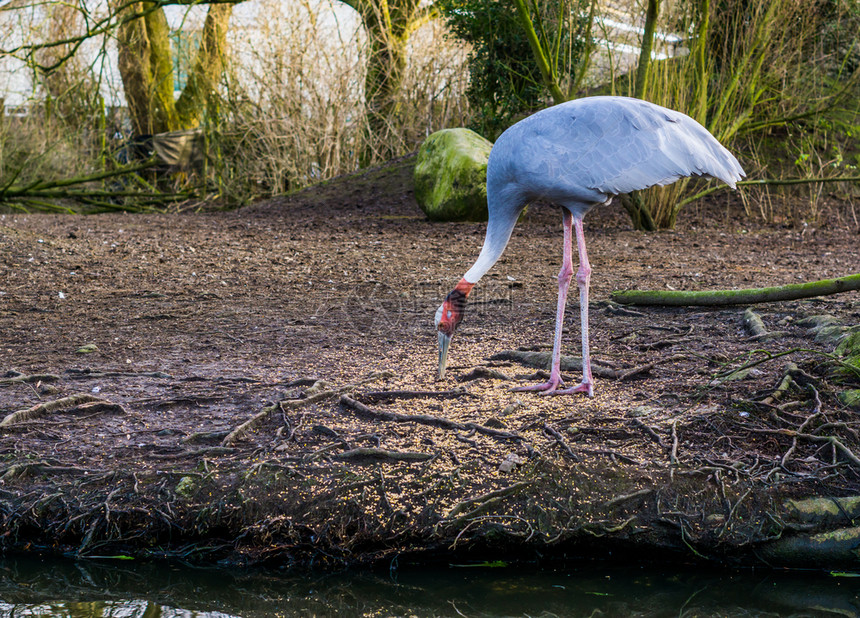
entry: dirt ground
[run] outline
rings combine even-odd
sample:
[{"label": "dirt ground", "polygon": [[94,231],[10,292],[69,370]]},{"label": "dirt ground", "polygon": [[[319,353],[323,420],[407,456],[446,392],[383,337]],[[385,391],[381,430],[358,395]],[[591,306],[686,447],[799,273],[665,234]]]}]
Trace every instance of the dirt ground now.
[{"label": "dirt ground", "polygon": [[[607,301],[613,290],[761,287],[860,273],[860,236],[855,225],[803,228],[764,225],[744,215],[738,197],[728,194],[688,207],[675,231],[634,233],[620,205],[590,212],[585,225],[592,268],[591,336],[594,360],[620,378],[597,378],[595,396],[548,397],[510,390],[540,377],[538,369],[491,356],[509,350],[547,351],[551,342],[561,250],[561,216],[553,207],[534,206],[519,224],[505,255],[474,291],[465,320],[451,345],[449,376],[438,382],[433,312],[476,257],[483,239],[483,224],[427,222],[411,192],[411,158],[385,167],[231,212],[91,216],[11,214],[0,215],[0,377],[0,416],[32,410],[0,427],[0,509],[4,547],[82,555],[172,556],[190,559],[319,564],[447,556],[459,552],[496,559],[543,554],[605,558],[613,549],[653,559],[652,549],[694,560],[750,560],[775,539],[842,529],[840,518],[806,523],[785,513],[785,499],[860,494],[860,422],[840,401],[829,355],[836,345],[803,319],[828,313],[842,327],[860,324],[859,293],[755,307],[773,336],[752,339],[741,321],[745,307],[618,309]],[[563,353],[579,356],[578,303],[569,304]],[[791,388],[774,394],[793,362]],[[741,374],[726,376],[754,361],[762,361]]]}]

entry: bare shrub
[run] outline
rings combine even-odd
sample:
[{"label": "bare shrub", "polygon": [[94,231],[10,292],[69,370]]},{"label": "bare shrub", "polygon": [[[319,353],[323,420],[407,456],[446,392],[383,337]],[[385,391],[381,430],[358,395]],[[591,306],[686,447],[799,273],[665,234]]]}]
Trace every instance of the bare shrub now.
[{"label": "bare shrub", "polygon": [[430,131],[462,122],[467,111],[461,100],[467,77],[462,68],[464,53],[444,37],[440,23],[427,23],[412,37],[404,82],[386,139],[395,141],[384,145],[366,142],[378,138],[367,131],[363,92],[367,36],[353,15],[330,2],[287,4],[269,0],[255,22],[247,24],[248,32],[258,27],[258,35],[244,40],[242,26],[232,28],[233,61],[222,97],[210,114],[217,172],[222,192],[229,199],[245,199],[252,195],[275,194],[358,169],[363,154],[368,150],[401,154],[413,151]]},{"label": "bare shrub", "polygon": [[[725,0],[721,2],[673,2],[665,7],[662,27],[670,31],[695,33],[701,21],[697,8],[709,5],[709,32],[706,40],[689,39],[689,54],[652,64],[648,77],[648,100],[669,107],[685,111],[702,122],[719,140],[740,154],[747,172],[769,168],[769,174],[797,176],[799,171],[805,174],[827,172],[834,155],[817,152],[802,169],[792,169],[790,165],[774,166],[774,147],[782,149],[781,157],[792,162],[797,158],[796,148],[786,133],[790,127],[822,114],[838,102],[842,86],[833,76],[834,59],[827,51],[824,22],[837,19],[836,14],[824,10],[825,4],[839,12],[839,3],[814,2],[809,0],[777,0],[767,3],[751,3],[744,0]],[[670,186],[654,188],[638,194],[660,227],[672,227],[691,184],[698,181],[684,179]],[[773,215],[774,193],[807,194],[807,218],[820,221],[821,185],[767,192],[768,203],[760,205],[759,212]],[[762,137],[781,132],[780,143],[761,144]],[[805,146],[830,147],[821,141],[805,139]],[[627,93],[633,93],[632,73],[628,76]]]}]

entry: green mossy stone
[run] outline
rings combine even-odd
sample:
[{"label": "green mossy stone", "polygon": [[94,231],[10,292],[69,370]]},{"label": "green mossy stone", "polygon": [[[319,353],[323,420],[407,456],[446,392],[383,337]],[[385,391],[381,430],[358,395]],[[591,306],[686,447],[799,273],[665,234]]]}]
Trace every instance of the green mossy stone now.
[{"label": "green mossy stone", "polygon": [[860,562],[856,548],[860,545],[860,527],[849,527],[812,535],[802,534],[787,536],[760,546],[756,553],[771,564],[786,566],[795,566],[807,568],[820,567],[830,569],[842,567],[856,568]]},{"label": "green mossy stone", "polygon": [[848,521],[849,523],[860,515],[860,496],[849,496],[845,497],[824,497],[795,500],[789,500],[783,505],[790,519],[804,523],[832,524]]},{"label": "green mossy stone", "polygon": [[176,494],[186,499],[190,499],[194,494],[196,490],[196,486],[195,479],[189,476],[184,476],[179,481],[175,490]]},{"label": "green mossy stone", "polygon": [[841,392],[838,395],[839,401],[848,407],[860,410],[860,389],[854,389]]},{"label": "green mossy stone", "polygon": [[415,196],[420,207],[429,219],[436,221],[486,221],[488,217],[487,206],[486,175],[487,161],[493,144],[471,130],[460,128],[442,130],[432,134],[425,140],[418,153],[414,174]]},{"label": "green mossy stone", "polygon": [[835,350],[835,354],[841,357],[849,357],[860,356],[860,329],[856,330],[852,329],[852,332],[847,337],[842,340]]}]

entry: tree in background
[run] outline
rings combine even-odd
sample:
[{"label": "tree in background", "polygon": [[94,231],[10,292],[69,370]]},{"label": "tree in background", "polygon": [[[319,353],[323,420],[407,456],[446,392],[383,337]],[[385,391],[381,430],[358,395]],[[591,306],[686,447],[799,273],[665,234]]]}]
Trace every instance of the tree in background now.
[{"label": "tree in background", "polygon": [[202,117],[206,102],[221,77],[225,64],[227,50],[226,35],[234,3],[218,3],[209,5],[199,43],[190,68],[187,82],[178,99],[174,100],[174,61],[170,43],[170,32],[162,4],[150,2],[117,5],[120,22],[117,32],[119,51],[119,66],[134,131],[139,134],[151,134],[197,127]]},{"label": "tree in background", "polygon": [[425,3],[420,0],[341,0],[358,12],[368,37],[365,84],[365,101],[368,130],[368,142],[362,163],[367,164],[374,159],[384,159],[391,156],[392,133],[392,120],[398,112],[398,101],[407,61],[407,44],[412,33],[436,14],[435,3]]},{"label": "tree in background", "polygon": [[[98,96],[98,87],[86,63],[79,57],[75,55],[72,42],[37,50],[34,56],[34,66],[38,80],[46,92],[46,102],[51,114],[73,124],[84,122],[92,115],[87,113],[88,103]],[[61,41],[73,39],[75,33],[84,30],[84,19],[79,7],[68,3],[59,3],[44,6],[47,19],[43,25],[48,41]]]},{"label": "tree in background", "polygon": [[494,0],[441,0],[440,6],[452,34],[473,46],[469,61],[471,80],[467,95],[473,110],[473,127],[492,140],[511,123],[516,116],[546,104],[548,91],[556,103],[571,98],[578,89],[587,69],[591,45],[591,30],[596,0],[550,0],[543,2],[520,0],[513,2]]}]

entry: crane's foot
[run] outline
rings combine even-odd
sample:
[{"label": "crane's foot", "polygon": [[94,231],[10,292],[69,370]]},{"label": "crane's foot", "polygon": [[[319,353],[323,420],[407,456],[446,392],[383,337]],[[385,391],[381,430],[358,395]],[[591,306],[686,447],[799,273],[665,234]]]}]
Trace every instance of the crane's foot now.
[{"label": "crane's foot", "polygon": [[552,378],[547,382],[535,385],[513,388],[512,391],[519,392],[539,392],[543,395],[565,395],[579,393],[584,393],[593,398],[593,382],[583,382],[574,387],[568,388],[562,388],[563,382],[559,379],[554,381]]},{"label": "crane's foot", "polygon": [[551,394],[557,392],[558,389],[563,386],[563,382],[560,377],[555,377],[551,376],[549,381],[539,384],[513,388],[512,391],[519,392],[541,392],[541,394]]},{"label": "crane's foot", "polygon": [[585,393],[588,397],[593,397],[593,383],[584,381],[576,386],[571,388],[565,389],[555,390],[551,393],[555,395],[560,395],[580,393]]}]

